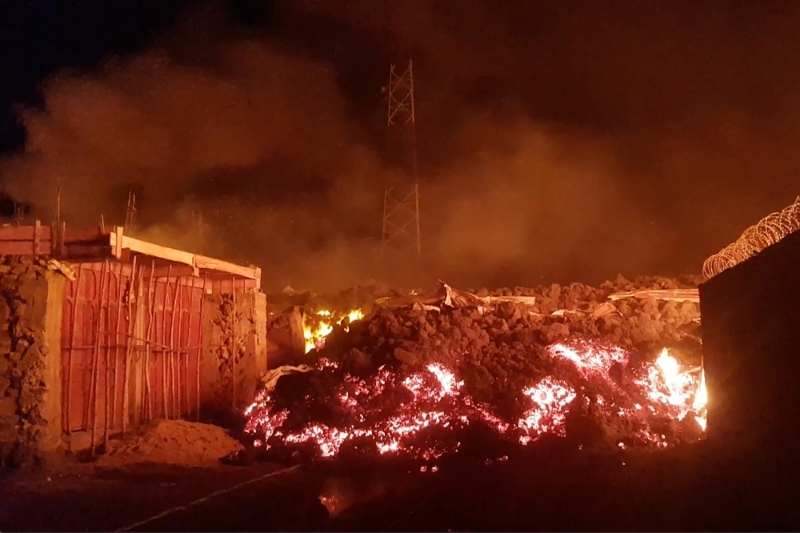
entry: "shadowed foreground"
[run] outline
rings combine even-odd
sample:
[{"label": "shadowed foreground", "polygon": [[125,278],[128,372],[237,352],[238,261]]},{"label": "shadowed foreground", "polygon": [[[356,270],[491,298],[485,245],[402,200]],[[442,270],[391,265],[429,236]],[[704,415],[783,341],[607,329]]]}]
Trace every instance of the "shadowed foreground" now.
[{"label": "shadowed foreground", "polygon": [[[393,494],[357,502],[332,519],[317,498],[330,476],[358,478],[364,470],[332,464],[300,467],[268,476],[286,467],[264,464],[241,468],[179,469],[164,467],[141,467],[122,472],[69,468],[57,473],[29,473],[4,481],[0,494],[0,529],[27,531],[113,531],[145,521],[130,531],[235,531],[370,530],[375,531],[462,530],[798,530],[800,513],[794,510],[798,490],[777,484],[777,472],[764,465],[759,482],[741,460],[719,460],[702,445],[658,453],[572,454],[527,452],[487,466],[458,457],[441,463],[437,473],[410,471],[410,466],[385,463],[367,468],[373,480],[382,479],[395,487]],[[182,505],[154,520],[145,520]]]}]

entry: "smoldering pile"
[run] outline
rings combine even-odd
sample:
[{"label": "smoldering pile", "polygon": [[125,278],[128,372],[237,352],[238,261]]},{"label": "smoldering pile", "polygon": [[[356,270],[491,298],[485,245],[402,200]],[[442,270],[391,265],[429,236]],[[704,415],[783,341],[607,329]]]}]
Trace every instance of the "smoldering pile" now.
[{"label": "smoldering pile", "polygon": [[665,446],[701,436],[699,391],[700,381],[699,311],[692,282],[646,277],[630,282],[621,278],[596,288],[579,284],[496,291],[459,292],[443,284],[438,294],[426,297],[413,294],[377,299],[370,314],[346,327],[335,327],[316,352],[321,362],[316,369],[281,379],[273,391],[264,394],[248,412],[251,430],[272,446],[301,445],[319,450],[322,455],[336,455],[343,446],[370,440],[380,453],[407,453],[423,456],[455,449],[440,432],[479,424],[512,441],[526,443],[548,433],[565,437],[577,446]]}]

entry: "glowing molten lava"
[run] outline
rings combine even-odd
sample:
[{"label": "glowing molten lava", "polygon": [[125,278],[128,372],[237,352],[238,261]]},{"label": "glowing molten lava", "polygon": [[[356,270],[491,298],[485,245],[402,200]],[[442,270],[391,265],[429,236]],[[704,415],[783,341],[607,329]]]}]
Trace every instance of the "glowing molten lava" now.
[{"label": "glowing molten lava", "polygon": [[[703,370],[684,370],[665,348],[655,362],[629,370],[633,378],[626,381],[613,376],[615,366],[628,366],[628,355],[624,350],[584,342],[577,344],[554,344],[547,349],[555,365],[562,365],[563,372],[546,376],[521,390],[529,406],[516,420],[502,420],[488,405],[474,401],[453,371],[437,363],[430,364],[422,371],[404,375],[382,366],[371,378],[361,379],[342,372],[337,363],[324,359],[319,361],[318,374],[337,379],[332,396],[324,402],[335,414],[324,421],[297,422],[288,409],[276,409],[274,400],[265,392],[244,412],[249,418],[247,430],[258,437],[257,443],[269,447],[274,444],[311,446],[323,457],[335,457],[345,443],[369,441],[380,454],[400,454],[429,460],[459,449],[460,442],[449,436],[471,424],[480,423],[525,445],[546,433],[564,436],[568,433],[568,419],[573,409],[590,403],[596,415],[627,429],[614,446],[653,445],[663,448],[671,442],[661,429],[665,421],[697,420],[702,432],[705,428],[706,393]],[[315,400],[310,393],[303,401],[309,404]]]},{"label": "glowing molten lava", "polygon": [[[325,338],[334,330],[334,324],[341,325],[347,319],[347,324],[361,319],[365,316],[361,310],[356,309],[348,312],[335,321],[330,310],[320,310],[304,319],[303,331],[305,342],[305,352],[307,353],[314,349],[320,349],[324,344]],[[345,331],[349,327],[345,324]]]}]

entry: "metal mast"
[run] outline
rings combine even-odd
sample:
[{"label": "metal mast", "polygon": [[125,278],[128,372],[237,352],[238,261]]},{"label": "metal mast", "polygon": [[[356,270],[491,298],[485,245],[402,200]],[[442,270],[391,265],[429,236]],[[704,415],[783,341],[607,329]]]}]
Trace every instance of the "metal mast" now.
[{"label": "metal mast", "polygon": [[389,136],[394,145],[390,147],[402,171],[399,178],[387,183],[384,191],[383,232],[381,256],[386,267],[392,261],[403,263],[400,267],[409,267],[416,266],[421,255],[416,139],[413,64],[410,58],[405,65],[391,64],[388,91],[388,118]]},{"label": "metal mast", "polygon": [[131,234],[133,230],[135,223],[137,209],[136,208],[136,199],[134,191],[129,191],[128,199],[126,209],[126,215],[125,219],[124,230],[125,234]]}]

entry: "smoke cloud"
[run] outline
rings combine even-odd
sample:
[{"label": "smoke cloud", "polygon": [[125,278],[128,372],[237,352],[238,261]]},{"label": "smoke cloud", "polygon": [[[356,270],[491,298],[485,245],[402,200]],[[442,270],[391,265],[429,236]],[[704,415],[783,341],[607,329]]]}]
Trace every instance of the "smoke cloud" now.
[{"label": "smoke cloud", "polygon": [[484,1],[408,1],[386,8],[368,0],[347,2],[300,0],[280,4],[275,31],[267,35],[235,26],[216,5],[188,14],[179,27],[139,56],[111,59],[90,72],[60,72],[42,85],[46,110],[27,110],[20,115],[29,137],[25,152],[0,163],[0,175],[11,195],[34,204],[37,218],[51,218],[59,184],[62,188],[62,214],[70,225],[122,224],[129,190],[137,193],[138,237],[262,267],[265,288],[337,289],[369,278],[394,277],[403,266],[385,271],[378,268],[383,184],[391,173],[383,149],[385,105],[379,89],[386,83],[389,62],[403,49],[414,51],[425,284],[442,278],[459,285],[529,285],[545,281],[595,281],[617,275],[698,273],[703,260],[761,217],[790,203],[796,195],[798,87],[789,68],[791,55],[763,32],[797,42],[792,20],[800,21],[800,10],[792,3],[775,4],[781,16],[726,17],[709,5],[662,3],[577,3],[567,11],[550,2],[531,2],[501,10]]}]

